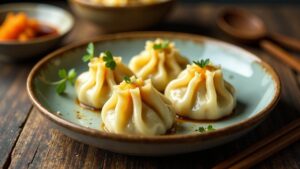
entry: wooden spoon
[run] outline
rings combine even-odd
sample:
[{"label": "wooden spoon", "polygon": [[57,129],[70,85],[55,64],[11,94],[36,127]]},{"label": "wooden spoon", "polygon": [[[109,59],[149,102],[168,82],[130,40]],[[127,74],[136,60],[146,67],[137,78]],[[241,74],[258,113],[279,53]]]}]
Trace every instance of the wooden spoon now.
[{"label": "wooden spoon", "polygon": [[222,30],[230,36],[240,41],[245,42],[259,42],[259,44],[262,48],[299,72],[300,72],[300,60],[294,56],[293,56],[277,45],[266,39],[270,39],[288,48],[295,50],[300,51],[300,41],[286,36],[275,33],[270,33],[268,32],[264,23],[260,18],[246,11],[240,9],[234,8],[229,8],[222,11],[219,16],[217,20],[217,24],[220,28]]}]

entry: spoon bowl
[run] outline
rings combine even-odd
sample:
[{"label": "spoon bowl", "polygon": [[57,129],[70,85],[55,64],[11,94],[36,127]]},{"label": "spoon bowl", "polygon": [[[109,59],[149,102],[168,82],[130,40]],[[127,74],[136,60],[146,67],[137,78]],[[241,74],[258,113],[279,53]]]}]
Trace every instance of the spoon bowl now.
[{"label": "spoon bowl", "polygon": [[217,23],[220,29],[225,32],[232,37],[238,40],[243,41],[249,41],[251,42],[256,41],[265,37],[267,33],[267,30],[265,25],[261,19],[255,15],[243,10],[235,8],[231,8],[233,9],[226,9],[221,12],[218,18]]},{"label": "spoon bowl", "polygon": [[269,40],[272,40],[288,48],[300,51],[300,41],[296,39],[288,37],[283,35],[271,33],[268,32],[264,23],[259,17],[244,10],[235,8],[229,8],[222,11],[219,16],[217,20],[217,24],[221,30],[231,37],[241,42],[248,43],[258,43],[263,49],[283,62],[288,65],[296,71],[300,72],[300,59],[290,54],[286,51],[276,44]]}]

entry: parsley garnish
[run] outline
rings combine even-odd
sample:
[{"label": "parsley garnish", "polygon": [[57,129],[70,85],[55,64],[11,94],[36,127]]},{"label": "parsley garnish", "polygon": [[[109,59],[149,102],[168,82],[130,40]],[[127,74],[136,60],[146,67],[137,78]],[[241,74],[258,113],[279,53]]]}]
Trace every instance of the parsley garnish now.
[{"label": "parsley garnish", "polygon": [[194,131],[202,132],[201,133],[205,132],[205,128],[201,126],[202,127],[200,127]]},{"label": "parsley garnish", "polygon": [[125,76],[124,79],[125,82],[129,84],[132,83],[131,79],[129,78],[131,77]]},{"label": "parsley garnish", "polygon": [[167,40],[163,41],[162,43],[156,44],[153,45],[153,49],[158,50],[160,50],[164,49],[168,47],[170,42]]},{"label": "parsley garnish", "polygon": [[105,66],[108,68],[111,68],[109,69],[114,70],[116,66],[116,61],[115,63],[112,53],[110,51],[106,51],[104,52],[103,61],[105,62]]},{"label": "parsley garnish", "polygon": [[207,127],[203,127],[203,126],[198,127],[195,131],[197,131],[201,133],[212,131],[214,131],[215,130],[212,125],[208,125]]},{"label": "parsley garnish", "polygon": [[208,131],[214,131],[215,130],[212,125],[208,125],[207,130]]},{"label": "parsley garnish", "polygon": [[210,62],[210,60],[208,59],[204,59],[206,60],[201,59],[200,61],[193,61],[193,63],[197,65],[202,68],[203,68],[209,64]]},{"label": "parsley garnish", "polygon": [[94,56],[94,44],[93,43],[89,43],[86,50],[87,53],[83,56],[82,60],[85,62],[89,62]]},{"label": "parsley garnish", "polygon": [[58,75],[61,79],[61,80],[54,82],[46,82],[52,85],[56,85],[56,92],[59,94],[65,93],[64,92],[67,86],[67,82],[68,82],[72,85],[74,85],[75,79],[77,75],[76,71],[74,70],[76,69],[70,69],[67,73],[67,70],[65,69],[61,69],[58,71]]}]

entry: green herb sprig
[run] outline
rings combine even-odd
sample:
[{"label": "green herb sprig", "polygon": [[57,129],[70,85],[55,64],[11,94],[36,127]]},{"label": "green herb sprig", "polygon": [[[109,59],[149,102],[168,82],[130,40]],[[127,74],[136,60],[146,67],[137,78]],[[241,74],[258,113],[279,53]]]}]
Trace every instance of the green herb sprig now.
[{"label": "green herb sprig", "polygon": [[162,50],[168,47],[170,43],[168,40],[163,41],[162,43],[156,44],[153,45],[153,49],[158,50]]},{"label": "green herb sprig", "polygon": [[192,62],[202,68],[206,67],[210,62],[210,60],[208,59],[204,59],[206,60],[202,59],[199,61],[194,61]]},{"label": "green herb sprig", "polygon": [[85,62],[89,62],[95,55],[94,48],[94,44],[93,43],[89,43],[86,50],[87,53],[83,56],[82,60]]},{"label": "green herb sprig", "polygon": [[104,52],[103,61],[105,62],[105,66],[108,68],[111,68],[109,69],[114,70],[116,66],[116,61],[115,63],[112,53],[110,51],[106,51]]},{"label": "green herb sprig", "polygon": [[75,69],[73,68],[68,71],[65,69],[61,69],[58,71],[58,75],[60,79],[60,80],[53,82],[46,82],[51,85],[55,85],[56,87],[56,92],[57,94],[61,94],[65,92],[67,86],[67,82],[68,82],[72,85],[74,85],[77,74]]},{"label": "green herb sprig", "polygon": [[124,79],[125,82],[129,84],[132,83],[131,78],[127,76],[125,76]]},{"label": "green herb sprig", "polygon": [[202,133],[212,131],[216,130],[215,129],[212,125],[208,125],[207,127],[203,127],[203,126],[198,127],[195,131]]}]

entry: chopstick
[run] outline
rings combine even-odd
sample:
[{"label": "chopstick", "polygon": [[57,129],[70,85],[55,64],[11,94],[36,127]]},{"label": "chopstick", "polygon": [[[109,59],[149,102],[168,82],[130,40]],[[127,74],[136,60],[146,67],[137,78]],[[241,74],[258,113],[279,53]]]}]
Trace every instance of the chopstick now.
[{"label": "chopstick", "polygon": [[293,143],[300,139],[300,119],[298,119],[288,124],[288,125],[264,139],[256,143],[245,150],[229,159],[222,162],[214,167],[212,168],[215,169],[228,169],[226,168],[234,169],[241,168],[245,169],[251,167],[275,153]]}]

